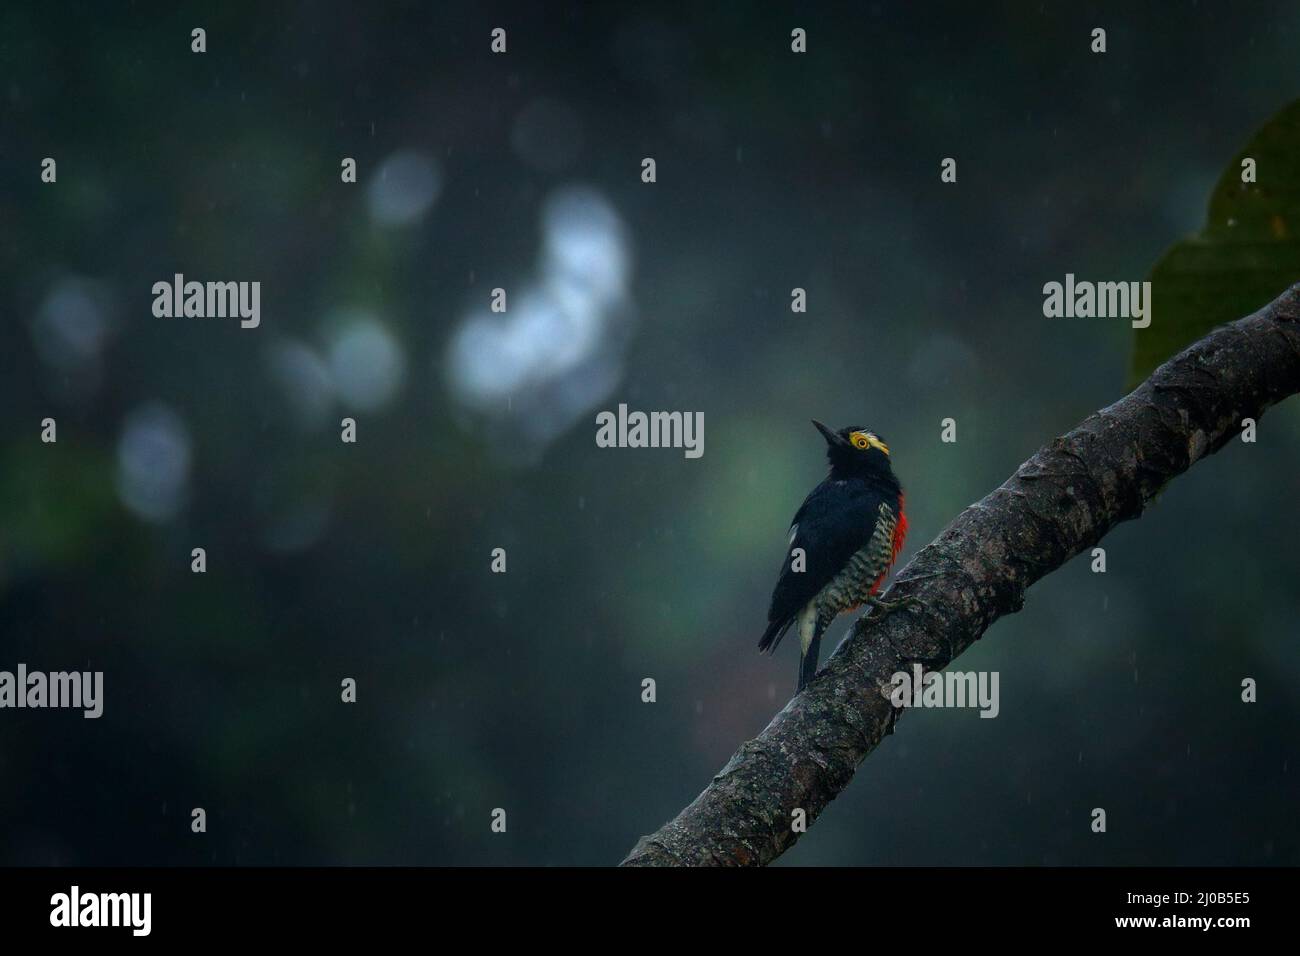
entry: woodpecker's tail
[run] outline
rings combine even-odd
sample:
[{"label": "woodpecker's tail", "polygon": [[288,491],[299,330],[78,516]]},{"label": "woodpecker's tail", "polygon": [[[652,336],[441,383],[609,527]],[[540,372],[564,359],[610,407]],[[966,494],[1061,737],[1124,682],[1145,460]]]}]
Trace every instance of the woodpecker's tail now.
[{"label": "woodpecker's tail", "polygon": [[818,668],[820,643],[823,630],[819,625],[815,630],[807,647],[802,649],[796,693],[802,691],[815,675]]},{"label": "woodpecker's tail", "polygon": [[784,621],[778,620],[770,622],[760,640],[757,648],[762,652],[773,652],[793,622],[792,618]]}]

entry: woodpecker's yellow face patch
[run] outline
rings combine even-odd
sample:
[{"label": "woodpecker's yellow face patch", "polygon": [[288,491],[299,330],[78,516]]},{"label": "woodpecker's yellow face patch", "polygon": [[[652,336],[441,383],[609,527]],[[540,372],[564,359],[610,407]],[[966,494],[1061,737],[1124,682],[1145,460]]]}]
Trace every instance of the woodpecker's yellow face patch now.
[{"label": "woodpecker's yellow face patch", "polygon": [[857,449],[864,451],[870,448],[875,448],[889,456],[889,449],[885,443],[872,433],[864,431],[855,431],[850,433],[849,438],[849,442]]}]

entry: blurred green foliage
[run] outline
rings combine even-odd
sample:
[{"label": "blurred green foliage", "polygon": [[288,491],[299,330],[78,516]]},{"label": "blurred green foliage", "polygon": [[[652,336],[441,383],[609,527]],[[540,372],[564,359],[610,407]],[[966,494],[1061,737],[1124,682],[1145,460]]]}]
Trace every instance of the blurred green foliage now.
[{"label": "blurred green foliage", "polygon": [[[1268,121],[1234,157],[1221,176],[1210,199],[1206,225],[1198,234],[1178,242],[1152,268],[1152,325],[1148,328],[1135,330],[1129,388],[1146,378],[1158,365],[1217,326],[1253,313],[1300,279],[1300,100],[1295,100]],[[1243,162],[1253,159],[1254,167],[1249,177],[1244,171]]]}]

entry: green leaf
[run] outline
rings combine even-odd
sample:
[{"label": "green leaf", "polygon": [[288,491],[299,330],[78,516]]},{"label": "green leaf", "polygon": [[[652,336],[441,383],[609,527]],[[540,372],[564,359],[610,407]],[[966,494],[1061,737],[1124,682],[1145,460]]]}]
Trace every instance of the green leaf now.
[{"label": "green leaf", "polygon": [[[1144,329],[1135,329],[1129,387],[1139,383],[1164,361],[1221,324],[1253,313],[1300,279],[1300,100],[1296,100],[1271,119],[1234,158],[1222,175],[1210,199],[1207,222],[1201,232],[1174,245],[1156,264],[1151,273],[1151,325]],[[1242,183],[1243,160],[1254,159],[1256,183]]]}]

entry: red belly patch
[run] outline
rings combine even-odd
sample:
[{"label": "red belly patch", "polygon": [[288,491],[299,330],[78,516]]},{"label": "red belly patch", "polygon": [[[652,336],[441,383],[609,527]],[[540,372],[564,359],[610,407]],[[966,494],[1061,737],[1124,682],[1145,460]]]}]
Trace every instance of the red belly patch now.
[{"label": "red belly patch", "polygon": [[893,533],[891,564],[895,561],[903,547],[908,528],[908,524],[904,509],[904,495],[900,493],[898,503],[898,514],[896,526]]}]

